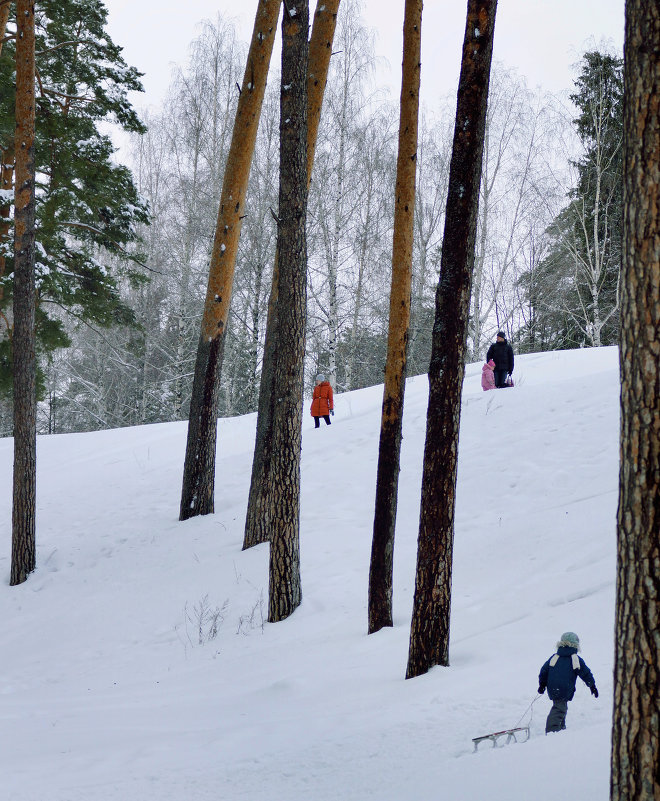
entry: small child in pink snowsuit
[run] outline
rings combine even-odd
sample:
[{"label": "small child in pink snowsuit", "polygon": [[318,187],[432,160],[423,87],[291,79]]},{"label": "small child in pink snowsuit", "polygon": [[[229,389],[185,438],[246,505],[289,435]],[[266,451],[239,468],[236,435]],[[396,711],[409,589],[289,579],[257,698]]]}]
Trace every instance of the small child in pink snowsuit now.
[{"label": "small child in pink snowsuit", "polygon": [[483,365],[481,382],[482,388],[485,391],[491,390],[496,388],[494,375],[495,361],[491,359]]}]

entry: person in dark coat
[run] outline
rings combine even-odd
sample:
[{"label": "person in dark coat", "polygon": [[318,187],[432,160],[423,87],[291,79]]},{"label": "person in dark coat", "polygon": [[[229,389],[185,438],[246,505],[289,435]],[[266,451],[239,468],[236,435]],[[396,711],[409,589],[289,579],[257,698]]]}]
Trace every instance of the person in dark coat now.
[{"label": "person in dark coat", "polygon": [[565,632],[557,644],[557,652],[545,662],[540,671],[538,693],[542,695],[547,686],[549,698],[554,702],[547,719],[545,729],[546,733],[560,731],[566,728],[565,724],[568,703],[574,696],[578,676],[585,682],[594,697],[598,698],[598,693],[592,673],[582,658],[577,655],[580,645],[578,635],[572,632]]},{"label": "person in dark coat", "polygon": [[514,356],[512,347],[507,341],[503,331],[498,331],[496,338],[496,342],[490,346],[486,356],[486,361],[494,360],[495,364],[494,372],[495,384],[496,388],[502,388],[506,387],[507,375],[513,374],[514,364]]}]

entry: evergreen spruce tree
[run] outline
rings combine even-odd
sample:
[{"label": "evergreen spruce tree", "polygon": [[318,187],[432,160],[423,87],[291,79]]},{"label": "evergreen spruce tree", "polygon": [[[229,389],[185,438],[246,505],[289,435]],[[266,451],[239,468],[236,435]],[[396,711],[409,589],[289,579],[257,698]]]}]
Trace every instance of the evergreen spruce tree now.
[{"label": "evergreen spruce tree", "polygon": [[[112,161],[114,148],[110,138],[99,130],[100,122],[115,122],[128,132],[144,132],[144,128],[128,99],[128,91],[142,91],[138,72],[127,64],[105,30],[107,12],[101,0],[43,0],[36,9],[36,132],[35,155],[36,179],[36,316],[37,350],[43,356],[68,343],[62,312],[104,327],[117,323],[131,324],[134,316],[119,296],[118,283],[122,276],[138,283],[142,278],[132,246],[137,240],[137,225],[148,221],[147,209],[139,198],[129,169]],[[0,391],[8,392],[12,381],[11,316],[13,273],[12,234],[7,225],[0,228],[0,257],[4,257],[4,274],[0,276]],[[0,57],[0,148],[5,163],[11,152],[15,123],[15,42],[6,42]],[[106,264],[111,261],[120,266],[117,274],[111,274]],[[13,8],[7,33],[13,33],[15,16]],[[108,252],[117,258],[107,259]]]},{"label": "evergreen spruce tree", "polygon": [[568,205],[561,211],[548,230],[550,250],[540,266],[539,275],[524,277],[521,284],[526,287],[528,300],[537,306],[536,327],[550,332],[546,346],[557,348],[608,345],[616,342],[618,333],[619,285],[619,266],[621,262],[623,99],[623,63],[620,58],[600,51],[590,51],[583,55],[580,74],[575,82],[576,91],[570,96],[579,114],[573,121],[582,146],[582,155],[574,164],[577,171],[577,183],[568,194]]}]

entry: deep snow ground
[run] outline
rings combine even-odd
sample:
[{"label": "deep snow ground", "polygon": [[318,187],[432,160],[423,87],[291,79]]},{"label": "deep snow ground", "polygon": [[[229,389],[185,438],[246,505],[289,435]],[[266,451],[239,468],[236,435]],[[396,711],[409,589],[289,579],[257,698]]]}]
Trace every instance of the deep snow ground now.
[{"label": "deep snow ground", "polygon": [[[515,389],[482,393],[479,364],[467,367],[463,399],[453,587],[451,666],[404,682],[413,588],[427,389],[426,376],[408,379],[395,559],[395,628],[366,636],[366,602],[382,387],[338,396],[333,426],[315,431],[308,415],[304,420],[301,528],[303,604],[289,620],[273,625],[266,622],[268,546],[241,551],[256,416],[219,421],[215,516],[177,522],[186,423],[40,438],[38,454],[38,569],[22,587],[9,588],[12,441],[0,439],[0,479],[8,489],[0,500],[0,752],[1,798],[13,801],[263,801],[446,799],[450,801],[552,801],[563,794],[602,801],[608,798],[618,444],[618,365],[616,348],[529,355],[517,358]],[[544,737],[547,696],[535,701],[538,669],[564,629],[577,630],[601,694],[595,701],[582,684],[569,708],[568,732]],[[472,753],[471,737],[531,719],[532,738],[527,743]],[[202,610],[219,611],[216,637],[209,616],[198,626]]]}]

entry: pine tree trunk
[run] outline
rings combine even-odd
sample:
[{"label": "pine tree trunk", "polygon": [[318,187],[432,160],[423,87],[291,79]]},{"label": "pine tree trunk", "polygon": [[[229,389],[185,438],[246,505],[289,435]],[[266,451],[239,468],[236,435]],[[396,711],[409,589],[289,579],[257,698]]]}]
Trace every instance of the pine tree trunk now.
[{"label": "pine tree trunk", "polygon": [[[255,444],[244,537],[243,550],[269,540],[270,520],[267,497],[271,479],[271,460],[273,429],[274,383],[274,370],[277,356],[278,324],[277,310],[279,273],[279,253],[276,251],[268,310],[259,396]],[[307,84],[307,183],[308,189],[311,178],[318,131],[334,36],[340,0],[318,0],[309,48],[309,64]]]},{"label": "pine tree trunk", "polygon": [[262,296],[262,292],[265,264],[260,260],[256,267],[254,279],[254,288],[252,301],[253,305],[250,311],[251,315],[251,333],[249,355],[249,364],[250,380],[247,399],[249,412],[256,411],[258,395],[258,361],[260,330],[259,326],[260,318],[260,307]]},{"label": "pine tree trunk", "polygon": [[660,190],[660,62],[657,45],[660,40],[660,8],[655,0],[627,0],[624,57],[623,248],[620,351],[621,383],[621,454],[618,519],[618,559],[611,790],[611,801],[660,801],[660,791],[660,462],[660,214],[657,203]]},{"label": "pine tree trunk", "polygon": [[272,425],[274,401],[274,373],[278,332],[277,316],[279,269],[279,255],[276,250],[273,271],[271,292],[269,299],[260,385],[253,461],[244,535],[243,550],[269,540],[270,520],[267,502],[271,471],[272,436],[273,430]]},{"label": "pine tree trunk", "polygon": [[219,211],[210,263],[207,292],[197,353],[191,400],[180,512],[180,520],[214,512],[214,486],[219,388],[227,324],[232,292],[235,265],[250,170],[280,7],[280,0],[259,0],[252,39],[237,109],[232,139],[226,163]]},{"label": "pine tree trunk", "polygon": [[274,373],[274,393],[276,400],[273,409],[272,469],[273,477],[268,498],[271,514],[269,588],[269,622],[276,622],[288,617],[301,603],[299,548],[300,470],[306,317],[307,250],[306,245],[307,182],[307,109],[308,27],[309,13],[308,0],[285,0],[282,29],[282,73],[280,139],[280,180],[278,238],[279,267],[278,304],[280,318],[287,323],[279,327],[277,364]]},{"label": "pine tree trunk", "polygon": [[[6,270],[6,260],[3,254],[3,246],[8,244],[11,228],[11,204],[8,199],[5,203],[0,199],[0,280],[4,277]],[[0,149],[0,189],[9,192],[13,189],[14,162],[13,147],[4,150]],[[0,322],[0,339],[9,335],[9,322],[3,318]],[[0,302],[4,296],[3,288],[0,284]]]},{"label": "pine tree trunk", "polygon": [[[6,267],[6,261],[2,249],[8,238],[10,230],[10,211],[11,205],[9,201],[4,202],[0,199],[0,280],[5,275]],[[14,159],[12,147],[0,148],[0,190],[11,191],[13,184],[13,167]],[[1,55],[5,35],[10,14],[10,2],[0,6],[0,53]],[[9,336],[9,325],[6,319],[0,319],[0,340],[5,336]],[[3,289],[0,285],[0,302],[3,298]]]},{"label": "pine tree trunk", "polygon": [[[4,276],[6,269],[6,262],[2,248],[8,237],[10,229],[10,201],[4,202],[0,199],[0,280]],[[13,153],[11,148],[0,148],[0,190],[11,191],[13,184]],[[10,14],[10,2],[0,6],[0,55],[2,51],[2,44]],[[7,321],[3,318],[0,322],[0,340],[9,334]],[[3,297],[3,289],[0,285],[0,302]]]},{"label": "pine tree trunk", "polygon": [[10,2],[6,1],[3,5],[0,5],[0,55],[2,52],[3,44],[3,40],[5,36],[10,14]]},{"label": "pine tree trunk", "polygon": [[497,0],[468,0],[467,20],[460,75],[439,283],[436,294],[436,308],[429,379],[430,386],[424,459],[415,591],[408,663],[406,678],[426,673],[433,665],[448,665],[449,639],[456,477],[462,388],[475,247],[476,227],[490,71]]},{"label": "pine tree trunk", "polygon": [[405,0],[402,79],[393,243],[388,344],[383,397],[368,600],[368,632],[373,633],[384,627],[393,625],[392,615],[393,552],[394,546],[406,371],[406,361],[410,316],[416,175],[421,49],[422,0]]},{"label": "pine tree trunk", "polygon": [[14,452],[12,554],[10,584],[16,585],[25,581],[36,565],[36,391],[35,312],[35,164],[34,151],[35,129],[35,39],[34,0],[17,0],[16,83],[16,121],[15,142],[16,164],[15,187],[15,229],[13,299],[14,327],[13,336],[14,426]]}]

